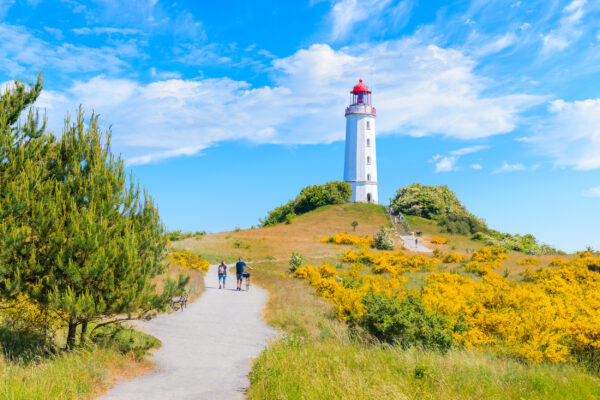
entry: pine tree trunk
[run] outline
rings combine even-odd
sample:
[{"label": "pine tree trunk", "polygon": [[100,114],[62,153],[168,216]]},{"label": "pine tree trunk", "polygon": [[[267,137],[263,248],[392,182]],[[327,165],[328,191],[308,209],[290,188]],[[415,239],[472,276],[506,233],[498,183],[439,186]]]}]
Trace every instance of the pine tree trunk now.
[{"label": "pine tree trunk", "polygon": [[68,329],[67,342],[67,349],[71,349],[73,348],[75,344],[76,334],[77,324],[75,323],[69,323]]},{"label": "pine tree trunk", "polygon": [[87,338],[87,334],[88,322],[86,321],[85,320],[82,324],[81,334],[80,339],[80,344],[82,344],[82,345],[86,342]]}]

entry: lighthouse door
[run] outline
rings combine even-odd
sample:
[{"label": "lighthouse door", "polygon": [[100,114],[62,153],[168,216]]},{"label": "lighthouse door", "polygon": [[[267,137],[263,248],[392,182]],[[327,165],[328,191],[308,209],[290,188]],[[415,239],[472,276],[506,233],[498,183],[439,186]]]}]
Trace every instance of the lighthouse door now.
[{"label": "lighthouse door", "polygon": [[369,193],[367,193],[367,202],[370,203],[371,201],[371,194]]}]

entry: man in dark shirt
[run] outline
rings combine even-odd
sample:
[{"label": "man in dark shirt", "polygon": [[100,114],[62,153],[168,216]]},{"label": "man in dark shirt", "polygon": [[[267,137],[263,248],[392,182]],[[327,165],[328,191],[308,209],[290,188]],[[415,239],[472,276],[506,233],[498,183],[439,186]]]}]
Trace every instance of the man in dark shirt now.
[{"label": "man in dark shirt", "polygon": [[240,257],[238,262],[236,264],[237,290],[241,292],[242,283],[243,279],[244,271],[246,267],[251,270],[253,269],[245,263],[241,257]]}]

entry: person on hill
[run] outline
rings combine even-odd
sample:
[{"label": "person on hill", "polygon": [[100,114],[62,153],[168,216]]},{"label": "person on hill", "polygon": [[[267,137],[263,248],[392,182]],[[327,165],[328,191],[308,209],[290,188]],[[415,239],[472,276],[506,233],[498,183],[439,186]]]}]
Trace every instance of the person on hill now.
[{"label": "person on hill", "polygon": [[223,288],[224,289],[226,284],[227,270],[227,266],[224,262],[223,259],[218,267],[218,271],[219,289]]},{"label": "person on hill", "polygon": [[240,257],[238,262],[236,264],[237,289],[237,291],[241,291],[242,284],[244,276],[245,268],[247,268],[251,271],[253,269],[245,263],[241,257]]}]

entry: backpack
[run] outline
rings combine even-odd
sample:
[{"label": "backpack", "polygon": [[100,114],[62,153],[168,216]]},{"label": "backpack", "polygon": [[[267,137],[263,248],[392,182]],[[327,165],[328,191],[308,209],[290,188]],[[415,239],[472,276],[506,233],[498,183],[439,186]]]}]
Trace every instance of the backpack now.
[{"label": "backpack", "polygon": [[225,265],[219,265],[218,270],[218,274],[222,275],[225,274],[227,266]]}]

